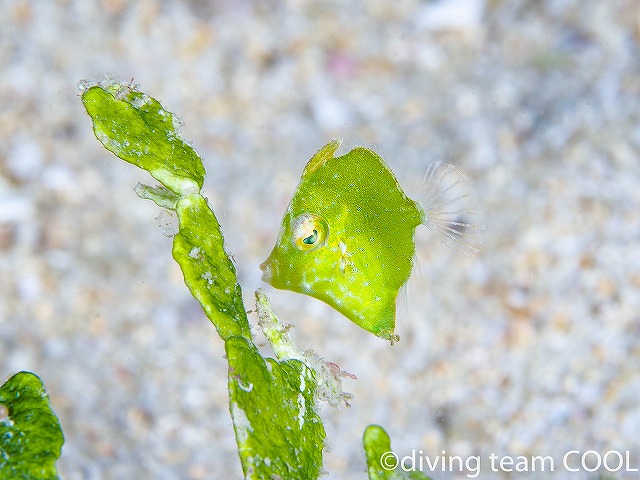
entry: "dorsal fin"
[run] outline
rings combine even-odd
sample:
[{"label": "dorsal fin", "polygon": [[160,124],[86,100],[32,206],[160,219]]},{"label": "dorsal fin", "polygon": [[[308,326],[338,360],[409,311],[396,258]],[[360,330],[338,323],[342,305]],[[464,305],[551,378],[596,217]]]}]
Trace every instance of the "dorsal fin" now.
[{"label": "dorsal fin", "polygon": [[333,158],[336,151],[342,143],[342,139],[333,139],[323,147],[310,159],[303,172],[303,176],[311,173],[317,170],[321,166],[329,160]]}]

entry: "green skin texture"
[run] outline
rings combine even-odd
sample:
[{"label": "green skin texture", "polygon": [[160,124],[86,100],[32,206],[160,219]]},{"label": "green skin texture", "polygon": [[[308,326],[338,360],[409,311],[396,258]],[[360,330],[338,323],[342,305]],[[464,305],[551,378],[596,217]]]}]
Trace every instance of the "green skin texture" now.
[{"label": "green skin texture", "polygon": [[56,462],[60,455],[64,437],[57,417],[51,409],[48,396],[40,379],[30,372],[18,372],[0,387],[0,412],[9,413],[5,419],[0,413],[0,479],[58,480]]},{"label": "green skin texture", "polygon": [[[261,265],[264,280],[276,288],[289,290],[309,295],[330,305],[362,328],[379,336],[393,341],[398,338],[394,335],[397,294],[409,277],[415,250],[414,229],[423,222],[422,210],[416,202],[406,196],[394,175],[381,158],[371,150],[359,147],[340,157],[333,157],[341,142],[334,140],[318,151],[306,166],[297,189],[285,213],[277,242],[268,259]],[[295,245],[293,228],[295,219],[304,212],[321,216],[329,226],[325,244],[313,250],[301,250]]]}]

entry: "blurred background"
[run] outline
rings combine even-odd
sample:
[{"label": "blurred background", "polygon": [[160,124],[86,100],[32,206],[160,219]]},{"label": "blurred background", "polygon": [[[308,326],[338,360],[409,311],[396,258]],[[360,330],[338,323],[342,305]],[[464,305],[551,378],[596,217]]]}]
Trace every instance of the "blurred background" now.
[{"label": "blurred background", "polygon": [[[355,396],[349,409],[321,408],[328,436],[325,464],[329,479],[366,479],[361,437],[366,424],[377,423],[389,430],[395,452],[482,456],[482,478],[540,478],[533,473],[505,474],[491,472],[487,455],[551,455],[557,470],[544,478],[570,478],[560,463],[567,450],[630,451],[634,468],[640,465],[640,4],[635,0],[483,0],[315,1],[153,0],[52,1],[0,0],[0,381],[23,369],[42,377],[67,437],[58,466],[64,479],[225,479],[242,477],[228,410],[223,343],[188,292],[170,255],[171,239],[162,235],[159,207],[135,197],[134,184],[151,178],[105,151],[94,137],[76,86],[80,79],[101,80],[106,74],[135,83],[184,120],[183,134],[203,157],[208,173],[205,191],[221,222],[229,251],[235,258],[248,310],[261,283],[258,266],[275,243],[281,218],[308,159],[332,137],[345,137],[342,153],[359,144],[374,147],[389,164],[408,194],[417,199],[427,164],[442,159],[466,173],[484,205],[488,229],[482,252],[462,260],[421,227],[417,232],[417,269],[398,301],[397,332],[403,339],[391,348],[315,299],[266,288],[280,319],[293,324],[300,348],[310,348],[359,377],[344,384]],[[434,478],[467,478],[465,473],[436,472]]]}]

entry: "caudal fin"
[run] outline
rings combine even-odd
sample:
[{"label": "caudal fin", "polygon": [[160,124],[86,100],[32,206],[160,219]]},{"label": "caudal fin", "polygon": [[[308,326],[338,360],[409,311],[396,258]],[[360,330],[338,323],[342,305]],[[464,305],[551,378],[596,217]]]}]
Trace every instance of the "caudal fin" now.
[{"label": "caudal fin", "polygon": [[424,213],[423,223],[432,232],[438,236],[441,241],[462,257],[468,257],[479,252],[484,239],[485,226],[483,220],[483,210],[477,196],[470,186],[467,177],[452,165],[437,161],[428,165],[423,184],[424,188],[423,195],[420,203]]}]

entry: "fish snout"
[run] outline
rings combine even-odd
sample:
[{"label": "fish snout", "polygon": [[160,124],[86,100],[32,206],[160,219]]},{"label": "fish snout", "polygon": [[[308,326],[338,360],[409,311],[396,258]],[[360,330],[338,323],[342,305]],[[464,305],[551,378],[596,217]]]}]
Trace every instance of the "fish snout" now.
[{"label": "fish snout", "polygon": [[267,282],[265,283],[270,283],[270,282],[272,278],[272,270],[271,263],[269,258],[266,259],[268,260],[266,260],[260,264],[260,268],[262,272],[262,281]]}]

